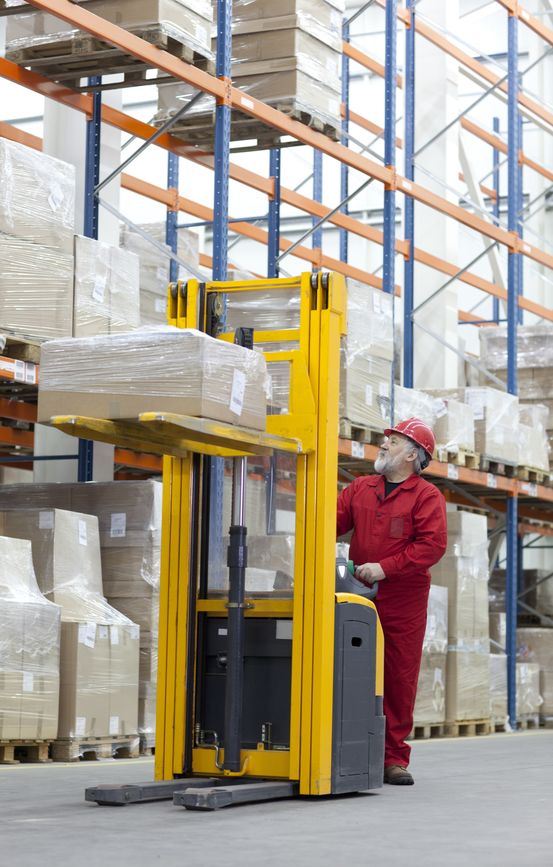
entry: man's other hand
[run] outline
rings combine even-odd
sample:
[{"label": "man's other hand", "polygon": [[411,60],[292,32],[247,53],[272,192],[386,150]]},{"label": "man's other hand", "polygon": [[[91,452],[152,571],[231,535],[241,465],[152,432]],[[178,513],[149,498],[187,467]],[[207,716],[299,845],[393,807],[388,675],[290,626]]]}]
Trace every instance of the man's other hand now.
[{"label": "man's other hand", "polygon": [[386,577],[379,563],[366,563],[356,567],[355,573],[355,577],[370,587],[374,582],[382,580]]}]

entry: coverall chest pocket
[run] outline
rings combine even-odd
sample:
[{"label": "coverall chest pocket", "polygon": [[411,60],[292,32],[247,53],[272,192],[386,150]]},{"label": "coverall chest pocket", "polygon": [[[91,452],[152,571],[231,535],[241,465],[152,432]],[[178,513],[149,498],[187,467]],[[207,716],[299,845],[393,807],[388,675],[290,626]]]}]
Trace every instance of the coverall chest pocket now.
[{"label": "coverall chest pocket", "polygon": [[412,520],[410,515],[399,515],[390,517],[389,536],[397,539],[410,537],[412,532]]}]

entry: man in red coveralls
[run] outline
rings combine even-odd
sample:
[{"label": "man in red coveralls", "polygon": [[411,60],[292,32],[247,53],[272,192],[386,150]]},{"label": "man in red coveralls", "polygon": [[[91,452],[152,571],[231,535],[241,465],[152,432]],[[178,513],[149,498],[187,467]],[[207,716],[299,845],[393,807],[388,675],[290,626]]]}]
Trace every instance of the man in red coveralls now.
[{"label": "man in red coveralls", "polygon": [[357,566],[355,576],[368,585],[379,582],[375,602],[384,633],[384,711],[386,718],[385,766],[384,782],[397,785],[411,785],[415,782],[408,770],[410,747],[405,741],[411,730],[427,615],[427,606],[430,584],[429,568],[441,559],[447,547],[447,527],[445,501],[438,489],[419,475],[428,464],[435,447],[433,431],[419,419],[411,418],[385,431],[385,438],[374,465],[377,475],[359,477],[339,495],[337,513],[337,535],[341,536],[353,529],[349,556]]}]

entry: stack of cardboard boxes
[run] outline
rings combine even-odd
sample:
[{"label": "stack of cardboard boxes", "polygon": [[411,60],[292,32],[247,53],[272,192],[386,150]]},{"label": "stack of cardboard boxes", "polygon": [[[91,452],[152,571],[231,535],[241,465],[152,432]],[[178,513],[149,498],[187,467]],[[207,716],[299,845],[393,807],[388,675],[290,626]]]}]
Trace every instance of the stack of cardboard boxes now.
[{"label": "stack of cardboard boxes", "polygon": [[138,257],[129,251],[92,239],[76,235],[74,241],[74,288],[73,337],[83,337],[132,331],[140,326],[139,267]]},{"label": "stack of cardboard boxes", "polygon": [[542,702],[538,702],[540,715],[545,722],[550,723],[553,719],[553,629],[542,627],[525,627],[517,629],[517,657],[520,662],[531,663],[539,666],[539,691]]},{"label": "stack of cardboard boxes", "polygon": [[448,591],[446,587],[432,585],[430,589],[427,620],[414,714],[414,726],[445,723],[446,701],[446,672],[448,637]]},{"label": "stack of cardboard boxes", "polygon": [[60,686],[60,607],[47,600],[39,590],[34,571],[30,541],[0,537],[0,741],[20,740],[26,742],[55,740],[58,732],[58,710]]},{"label": "stack of cardboard boxes", "polygon": [[0,258],[2,265],[0,276],[0,330],[21,336],[39,339],[48,339],[70,336],[72,331],[73,254],[75,195],[75,176],[74,167],[22,145],[0,138]]},{"label": "stack of cardboard boxes", "polygon": [[[142,326],[155,325],[163,325],[167,323],[167,295],[169,276],[170,259],[162,252],[163,248],[169,255],[170,249],[165,243],[165,224],[159,223],[141,224],[137,227],[155,240],[161,247],[155,246],[141,234],[125,225],[121,226],[120,241],[122,249],[139,257],[139,321]],[[182,229],[178,233],[178,243],[177,254],[179,259],[187,263],[187,267],[178,264],[178,279],[185,280],[192,278],[201,278],[199,267],[199,236],[194,232]]]},{"label": "stack of cardboard boxes", "polygon": [[450,722],[468,720],[488,719],[490,714],[489,699],[489,651],[487,521],[485,516],[459,511],[448,511],[448,546],[445,556],[432,570],[432,583],[448,588],[448,643],[446,689],[446,719]]}]

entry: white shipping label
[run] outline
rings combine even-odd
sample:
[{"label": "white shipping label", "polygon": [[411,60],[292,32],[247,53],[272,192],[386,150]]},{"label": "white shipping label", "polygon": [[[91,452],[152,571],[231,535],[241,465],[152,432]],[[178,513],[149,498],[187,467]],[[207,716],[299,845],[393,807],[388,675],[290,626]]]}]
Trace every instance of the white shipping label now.
[{"label": "white shipping label", "polygon": [[92,292],[92,299],[96,302],[100,304],[104,304],[105,294],[105,288],[106,290],[105,280],[97,276],[94,285]]},{"label": "white shipping label", "polygon": [[448,479],[457,480],[459,477],[459,471],[457,466],[453,464],[448,463],[447,471],[447,475]]},{"label": "white shipping label", "polygon": [[126,513],[112,513],[111,515],[110,538],[124,538],[126,535]]},{"label": "white shipping label", "polygon": [[487,486],[490,488],[497,488],[497,479],[495,475],[491,473],[487,473]]},{"label": "white shipping label", "polygon": [[87,526],[84,520],[79,519],[78,524],[78,534],[79,544],[84,545],[82,546],[87,546]]},{"label": "white shipping label", "polygon": [[353,441],[351,443],[351,453],[353,457],[364,458],[364,446],[361,442]]},{"label": "white shipping label", "polygon": [[25,363],[25,383],[28,384],[35,385],[37,382],[37,366],[32,363]]},{"label": "white shipping label", "polygon": [[485,404],[485,396],[483,392],[474,390],[474,391],[466,391],[466,402],[470,405],[473,410],[475,421],[484,420]]},{"label": "white shipping label", "polygon": [[389,384],[386,382],[380,382],[379,385],[379,396],[382,397],[387,397],[389,396],[390,388]]},{"label": "white shipping label", "polygon": [[77,717],[75,723],[75,736],[80,737],[85,735],[86,731],[86,717]]},{"label": "white shipping label", "polygon": [[118,645],[119,643],[119,627],[117,626],[111,626],[111,642],[112,646]]},{"label": "white shipping label", "polygon": [[165,314],[167,311],[167,299],[156,298],[154,304],[156,314],[157,313],[161,313]]},{"label": "white shipping label", "polygon": [[373,400],[373,390],[372,385],[368,384],[366,385],[365,386],[365,404],[368,406],[372,406]]},{"label": "white shipping label", "polygon": [[110,716],[109,725],[109,733],[111,736],[115,736],[119,734],[119,716]]},{"label": "white shipping label", "polygon": [[231,412],[240,415],[242,414],[244,398],[246,386],[246,376],[244,372],[238,370],[234,370],[233,375],[233,380],[231,393],[230,406]]},{"label": "white shipping label", "polygon": [[34,676],[32,672],[23,672],[23,692],[33,692],[34,686]]},{"label": "white shipping label", "polygon": [[254,107],[254,102],[246,97],[242,96],[240,100],[241,104],[246,108],[253,109]]},{"label": "white shipping label", "polygon": [[227,636],[228,632],[228,629],[226,628],[218,628],[218,635],[221,636]]},{"label": "white shipping label", "polygon": [[107,640],[109,636],[109,627],[105,625],[100,625],[98,634],[99,640]]},{"label": "white shipping label", "polygon": [[20,382],[25,382],[25,362],[19,360],[15,360],[15,364],[14,377],[15,381]]},{"label": "white shipping label", "polygon": [[49,530],[54,528],[54,511],[41,511],[39,514],[39,529]]},{"label": "white shipping label", "polygon": [[96,623],[80,623],[78,633],[78,642],[90,648],[95,648],[96,632]]},{"label": "white shipping label", "polygon": [[292,620],[283,620],[277,619],[276,624],[276,639],[288,640],[292,640]]}]

